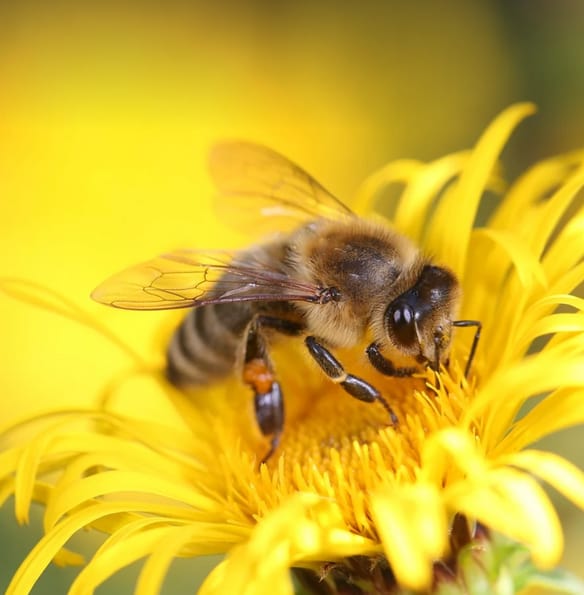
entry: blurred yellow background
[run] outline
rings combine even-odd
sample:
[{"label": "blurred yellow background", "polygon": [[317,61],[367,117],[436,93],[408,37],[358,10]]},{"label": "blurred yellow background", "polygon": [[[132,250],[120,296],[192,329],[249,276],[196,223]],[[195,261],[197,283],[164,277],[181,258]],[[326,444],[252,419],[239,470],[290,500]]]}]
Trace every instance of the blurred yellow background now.
[{"label": "blurred yellow background", "polygon": [[[336,2],[257,2],[207,3],[2,3],[0,14],[0,277],[24,277],[60,292],[102,320],[139,353],[152,353],[156,329],[169,317],[163,313],[127,313],[104,308],[88,300],[89,291],[113,271],[175,247],[234,247],[246,241],[228,229],[219,237],[211,208],[212,188],[205,169],[206,150],[218,139],[237,137],[263,142],[297,161],[336,194],[347,201],[365,176],[386,162],[399,157],[430,159],[471,145],[492,117],[513,101],[532,100],[541,112],[518,132],[508,150],[508,170],[514,171],[537,158],[584,144],[584,4],[576,1],[536,2],[366,2],[343,5]],[[106,381],[129,364],[126,356],[91,330],[0,295],[2,390],[1,414],[4,422],[52,405],[85,405],[95,399]],[[37,519],[31,530],[15,529],[10,510],[5,508],[0,533],[4,544],[27,539],[0,563],[0,590],[41,530]],[[580,572],[578,553],[583,514],[569,510],[567,567]],[[62,593],[75,570],[55,570],[38,587],[35,593]],[[554,446],[583,465],[582,441],[575,432]],[[168,593],[192,592],[192,561],[178,572]],[[132,592],[122,579],[118,586],[106,585],[102,592]],[[149,407],[146,395],[141,410]]]}]

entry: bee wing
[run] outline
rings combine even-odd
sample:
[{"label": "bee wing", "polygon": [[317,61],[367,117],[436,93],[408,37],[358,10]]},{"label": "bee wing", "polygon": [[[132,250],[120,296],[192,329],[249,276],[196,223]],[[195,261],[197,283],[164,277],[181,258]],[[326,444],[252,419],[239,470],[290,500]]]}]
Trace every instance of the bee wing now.
[{"label": "bee wing", "polygon": [[[228,141],[215,146],[210,154],[209,162],[211,175],[220,193],[217,209],[224,220],[242,225],[248,231],[263,223],[262,218],[270,218],[268,223],[273,223],[273,218],[287,218],[294,224],[310,219],[323,218],[336,220],[354,216],[350,209],[330,193],[310,175],[297,165],[278,153],[264,146],[244,141]],[[278,229],[283,229],[282,221],[278,223]]]},{"label": "bee wing", "polygon": [[135,310],[160,310],[202,306],[211,304],[250,301],[320,301],[323,289],[318,286],[297,281],[285,273],[262,261],[259,256],[255,260],[248,255],[241,261],[226,252],[213,251],[180,250],[165,254],[116,274],[97,287],[90,296],[97,301],[117,308]]}]

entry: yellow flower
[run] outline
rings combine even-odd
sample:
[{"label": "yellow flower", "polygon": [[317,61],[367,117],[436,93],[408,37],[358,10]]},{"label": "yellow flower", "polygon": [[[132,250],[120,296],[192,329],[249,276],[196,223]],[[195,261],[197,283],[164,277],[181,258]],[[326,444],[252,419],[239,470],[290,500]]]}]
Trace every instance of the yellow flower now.
[{"label": "yellow flower", "polygon": [[[237,377],[187,396],[166,385],[160,375],[138,361],[135,370],[156,380],[182,418],[174,428],[117,410],[114,385],[100,409],[54,413],[39,432],[0,454],[1,498],[14,494],[17,519],[25,523],[32,500],[45,504],[44,536],[19,569],[7,593],[27,593],[49,562],[80,563],[79,555],[64,548],[71,536],[83,528],[93,528],[110,535],[75,579],[70,593],[88,593],[122,567],[146,557],[137,585],[140,595],[158,592],[170,564],[176,557],[228,553],[203,584],[202,593],[293,593],[289,570],[294,566],[305,583],[317,576],[330,583],[362,580],[365,574],[382,585],[395,580],[402,588],[428,590],[456,552],[457,531],[449,532],[464,517],[526,545],[537,567],[552,568],[562,553],[562,530],[555,512],[538,480],[544,480],[584,509],[584,474],[559,456],[525,447],[546,435],[584,421],[584,300],[571,293],[584,281],[584,207],[577,197],[584,184],[584,151],[562,156],[536,164],[506,189],[497,171],[499,154],[513,128],[534,109],[525,103],[506,110],[485,132],[474,149],[428,163],[397,161],[369,178],[356,199],[356,209],[370,213],[379,193],[394,182],[406,185],[391,214],[392,224],[457,273],[463,285],[462,317],[482,321],[483,332],[468,382],[463,376],[473,331],[457,328],[448,371],[407,379],[381,377],[363,362],[363,350],[346,350],[338,354],[347,367],[373,382],[389,398],[400,425],[390,426],[384,408],[353,400],[316,370],[293,340],[281,342],[273,356],[286,393],[287,418],[281,445],[265,465],[257,465],[267,447],[255,425],[250,396]],[[486,190],[503,195],[486,206],[486,225],[476,225],[478,207],[486,201]]]}]

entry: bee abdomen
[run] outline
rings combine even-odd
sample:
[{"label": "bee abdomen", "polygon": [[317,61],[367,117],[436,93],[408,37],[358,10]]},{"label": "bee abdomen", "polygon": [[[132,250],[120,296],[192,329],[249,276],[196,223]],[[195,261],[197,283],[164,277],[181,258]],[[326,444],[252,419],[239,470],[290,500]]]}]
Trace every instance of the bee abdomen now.
[{"label": "bee abdomen", "polygon": [[253,315],[247,304],[218,304],[203,307],[190,311],[176,331],[170,343],[167,353],[167,377],[174,384],[180,386],[194,386],[207,384],[229,374],[234,368],[243,334]]}]

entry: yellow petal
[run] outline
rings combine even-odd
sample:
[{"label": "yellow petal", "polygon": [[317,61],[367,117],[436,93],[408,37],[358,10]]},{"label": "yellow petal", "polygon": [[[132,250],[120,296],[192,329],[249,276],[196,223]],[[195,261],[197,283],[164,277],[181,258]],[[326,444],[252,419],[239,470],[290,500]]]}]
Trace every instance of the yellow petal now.
[{"label": "yellow petal", "polygon": [[501,458],[504,463],[514,465],[526,470],[545,481],[573,502],[579,508],[584,509],[584,472],[562,457],[554,453],[535,450],[526,450],[519,452],[513,453]]},{"label": "yellow petal", "polygon": [[486,449],[490,449],[501,440],[521,406],[530,397],[553,390],[559,386],[584,386],[584,368],[579,357],[566,358],[562,346],[558,345],[555,349],[547,349],[543,352],[523,360],[512,367],[504,369],[499,373],[492,376],[470,405],[465,414],[465,422],[471,425],[474,418],[483,417],[483,442]]},{"label": "yellow petal", "polygon": [[532,303],[525,311],[518,327],[518,333],[528,333],[531,326],[535,324],[546,315],[552,313],[559,305],[568,306],[578,311],[584,311],[584,299],[568,294],[550,294]]},{"label": "yellow petal", "polygon": [[110,538],[104,542],[87,565],[77,576],[70,588],[69,595],[84,595],[92,592],[101,584],[119,570],[148,555],[155,551],[173,529],[172,525],[161,523],[161,519],[153,518],[141,519],[130,525],[126,526],[115,535],[115,539]]},{"label": "yellow petal", "polygon": [[549,199],[542,204],[539,219],[539,224],[531,230],[532,239],[531,246],[535,254],[538,256],[542,254],[560,220],[565,214],[573,201],[578,197],[581,190],[584,185],[584,168],[582,168],[565,181],[565,182]]},{"label": "yellow petal", "polygon": [[448,548],[448,529],[446,511],[439,490],[431,485],[418,484],[397,488],[389,488],[378,490],[372,497],[372,511],[388,561],[400,585],[416,590],[428,588],[432,580],[432,565],[434,560],[443,556]]},{"label": "yellow petal", "polygon": [[578,313],[565,313],[555,314],[542,318],[538,321],[529,327],[525,333],[518,335],[517,342],[515,347],[517,354],[524,353],[535,339],[547,335],[558,335],[564,333],[576,333],[584,331],[584,313],[580,312]]},{"label": "yellow petal", "polygon": [[492,456],[496,457],[501,453],[516,451],[560,430],[584,423],[584,392],[582,388],[567,387],[555,391],[536,405],[524,416],[513,424],[512,428],[499,444],[492,451]]},{"label": "yellow petal", "polygon": [[210,506],[216,509],[217,503],[211,505],[209,500],[192,489],[189,484],[169,480],[163,477],[157,477],[134,471],[117,471],[104,471],[98,474],[87,477],[63,487],[53,509],[50,514],[56,518],[79,505],[91,499],[108,494],[117,494],[127,492],[135,492],[152,495],[170,499],[198,509],[205,509]]},{"label": "yellow petal", "polygon": [[422,167],[409,177],[408,184],[400,197],[395,213],[392,218],[396,228],[405,232],[413,240],[421,246],[428,213],[432,203],[446,184],[459,173],[466,163],[470,155],[469,151],[465,151],[444,157]]},{"label": "yellow petal", "polygon": [[561,527],[555,511],[545,492],[534,479],[521,472],[503,468],[491,470],[481,477],[475,477],[472,482],[457,482],[447,486],[444,493],[448,506],[454,511],[461,512],[470,518],[475,518],[492,529],[523,543],[530,549],[535,563],[542,568],[550,568],[558,562],[563,548],[563,539]]},{"label": "yellow petal", "polygon": [[343,519],[336,504],[315,494],[295,493],[278,508],[269,513],[253,530],[249,540],[244,544],[232,550],[220,569],[216,569],[205,581],[200,593],[262,593],[266,585],[278,585],[285,591],[291,588],[288,568],[301,560],[322,560],[322,551],[336,552],[335,558],[372,553],[379,550],[378,546],[372,541],[351,533],[345,529]]},{"label": "yellow petal", "polygon": [[579,263],[584,253],[584,213],[570,219],[560,231],[546,251],[542,260],[542,264],[551,283],[571,269]]},{"label": "yellow petal", "polygon": [[415,160],[404,159],[390,163],[367,178],[360,186],[352,203],[352,207],[358,214],[365,214],[373,212],[377,194],[388,186],[394,183],[406,183],[423,167],[421,163]]},{"label": "yellow petal", "polygon": [[[497,117],[482,135],[472,153],[456,185],[456,191],[448,194],[439,204],[429,226],[427,246],[429,250],[435,253],[441,261],[448,263],[457,275],[462,276],[465,268],[467,249],[479,202],[504,145],[512,131],[522,119],[533,113],[535,108],[532,104],[523,103],[512,106]],[[449,230],[448,234],[443,233],[445,229]]]},{"label": "yellow petal", "polygon": [[41,474],[39,470],[44,457],[54,441],[58,439],[63,430],[69,423],[69,419],[66,418],[56,423],[48,430],[42,433],[36,438],[31,440],[28,444],[22,451],[15,470],[15,485],[14,489],[15,501],[15,513],[19,522],[26,522],[34,488],[36,477]]},{"label": "yellow petal", "polygon": [[16,572],[6,591],[6,595],[16,595],[29,592],[47,566],[71,537],[78,531],[83,528],[91,525],[94,520],[107,513],[107,508],[101,505],[95,505],[75,513],[63,520],[55,529],[41,539],[29,554]]},{"label": "yellow petal", "polygon": [[119,348],[140,367],[148,367],[145,362],[134,350],[107,327],[97,318],[88,313],[71,300],[48,287],[24,279],[12,278],[0,278],[0,291],[18,300],[57,314],[89,328],[101,334],[108,340]]},{"label": "yellow petal", "polygon": [[429,436],[423,445],[422,458],[422,473],[421,478],[439,485],[443,483],[447,477],[456,471],[461,475],[470,477],[481,476],[486,472],[487,466],[486,461],[479,451],[470,434],[460,429],[454,428],[449,428],[437,432]]},{"label": "yellow petal", "polygon": [[[0,477],[2,480],[0,483],[0,508],[4,505],[6,501],[14,492],[14,480],[12,476],[17,465],[20,454],[20,449],[14,448],[0,452]],[[30,500],[27,505],[23,506],[23,510],[20,515],[20,522],[24,523],[28,523],[28,513],[30,502]]]},{"label": "yellow petal", "polygon": [[[229,575],[233,570],[227,560],[217,565],[210,573],[205,580],[197,595],[223,595],[227,593],[237,593],[243,595],[266,595],[266,585],[270,593],[281,595],[293,595],[294,591],[288,568],[284,571],[280,570],[271,572],[267,575],[261,576],[264,582],[257,580],[253,580],[243,583],[240,581],[233,581]],[[237,588],[237,592],[230,589],[234,587]]]},{"label": "yellow petal", "polygon": [[511,229],[524,217],[526,211],[552,193],[559,185],[563,184],[574,168],[584,163],[584,153],[580,151],[565,155],[557,156],[537,163],[520,176],[511,186],[502,202],[489,221],[489,227],[500,229]]}]

